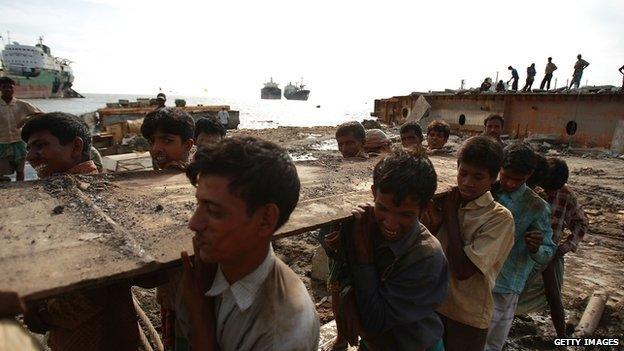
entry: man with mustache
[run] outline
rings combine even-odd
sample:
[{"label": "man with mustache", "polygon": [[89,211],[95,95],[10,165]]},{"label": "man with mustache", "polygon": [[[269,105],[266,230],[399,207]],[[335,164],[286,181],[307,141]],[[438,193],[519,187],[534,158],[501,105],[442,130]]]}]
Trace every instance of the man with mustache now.
[{"label": "man with mustache", "polygon": [[189,228],[194,231],[194,263],[190,262],[187,252],[182,253],[184,272],[181,295],[185,298],[176,307],[179,319],[186,328],[186,336],[191,340],[192,350],[274,350],[278,351],[317,350],[319,339],[319,322],[314,305],[303,283],[294,272],[274,254],[271,243],[272,236],[289,218],[299,199],[300,182],[294,164],[287,151],[273,143],[252,137],[234,137],[209,145],[198,152],[193,163],[187,169],[187,175],[196,189],[197,207],[189,222]]}]

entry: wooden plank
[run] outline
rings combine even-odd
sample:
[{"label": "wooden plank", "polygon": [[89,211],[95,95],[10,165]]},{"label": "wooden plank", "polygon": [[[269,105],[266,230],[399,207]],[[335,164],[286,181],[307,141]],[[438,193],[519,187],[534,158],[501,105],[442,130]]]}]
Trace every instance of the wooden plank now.
[{"label": "wooden plank", "polygon": [[[180,250],[191,251],[192,232],[186,227],[195,207],[194,189],[182,173],[149,171],[144,172],[109,174],[94,176],[68,176],[39,181],[7,184],[0,184],[0,193],[5,201],[0,210],[0,290],[13,290],[27,300],[45,298],[83,288],[96,287],[146,275],[180,265]],[[366,162],[338,164],[326,168],[314,166],[297,165],[302,185],[302,198],[289,220],[275,235],[275,239],[306,232],[349,217],[352,206],[371,199],[370,176],[375,160]],[[345,176],[327,177],[328,170]]]}]

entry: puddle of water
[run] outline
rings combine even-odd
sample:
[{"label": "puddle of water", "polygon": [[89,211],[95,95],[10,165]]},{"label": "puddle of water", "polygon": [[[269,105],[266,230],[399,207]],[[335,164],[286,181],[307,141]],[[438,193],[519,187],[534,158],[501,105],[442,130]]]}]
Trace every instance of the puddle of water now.
[{"label": "puddle of water", "polygon": [[292,154],[290,155],[294,162],[303,161],[313,161],[318,159],[311,154],[307,153],[308,154],[292,155]]},{"label": "puddle of water", "polygon": [[312,150],[323,151],[337,151],[338,149],[338,145],[336,140],[334,139],[328,139],[330,140],[325,140],[315,144],[311,145]]}]

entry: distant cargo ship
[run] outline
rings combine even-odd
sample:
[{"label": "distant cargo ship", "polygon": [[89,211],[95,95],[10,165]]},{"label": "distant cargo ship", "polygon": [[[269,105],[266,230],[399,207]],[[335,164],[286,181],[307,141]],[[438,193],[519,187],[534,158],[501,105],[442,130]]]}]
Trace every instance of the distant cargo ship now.
[{"label": "distant cargo ship", "polygon": [[290,82],[284,89],[284,97],[289,100],[298,100],[307,101],[309,96],[310,90],[305,89],[305,85],[303,83],[303,78],[298,86],[294,85]]},{"label": "distant cargo ship", "polygon": [[272,77],[269,82],[265,83],[264,87],[261,90],[261,99],[281,99],[281,90],[278,85],[277,83],[273,82],[273,81]]},{"label": "distant cargo ship", "polygon": [[1,54],[1,63],[0,76],[7,76],[15,81],[15,97],[20,98],[54,98],[83,97],[72,89],[74,77],[69,60],[52,56],[50,48],[42,43],[41,37],[38,44],[34,46],[22,45],[16,42],[5,44]]}]

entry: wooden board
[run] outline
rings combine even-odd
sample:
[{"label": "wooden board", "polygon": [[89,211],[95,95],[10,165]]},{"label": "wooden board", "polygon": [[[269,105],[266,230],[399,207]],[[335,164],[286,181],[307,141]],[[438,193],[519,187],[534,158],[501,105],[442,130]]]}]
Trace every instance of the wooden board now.
[{"label": "wooden board", "polygon": [[[134,278],[180,265],[180,250],[192,251],[191,242],[192,233],[186,226],[195,206],[194,189],[182,173],[149,171],[145,172],[108,174],[96,176],[69,176],[52,178],[48,180],[0,185],[0,195],[6,200],[0,211],[0,290],[14,290],[26,300],[44,298],[81,288],[99,286],[130,278]],[[371,200],[370,177],[373,161],[342,165],[331,171],[349,174],[344,177],[327,177],[328,168],[299,165],[298,170],[302,185],[302,198],[290,219],[275,235],[275,239],[306,232],[349,217],[351,210],[356,204]]]}]

